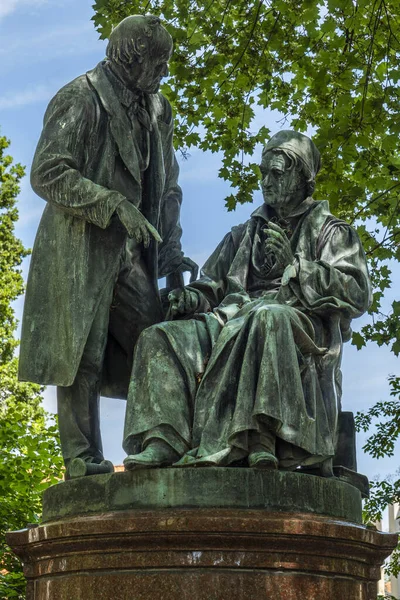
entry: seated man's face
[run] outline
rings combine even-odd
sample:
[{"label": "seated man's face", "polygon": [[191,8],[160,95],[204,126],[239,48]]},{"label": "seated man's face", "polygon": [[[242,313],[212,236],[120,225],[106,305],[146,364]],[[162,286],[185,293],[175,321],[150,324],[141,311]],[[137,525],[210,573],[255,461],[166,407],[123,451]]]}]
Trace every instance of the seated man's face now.
[{"label": "seated man's face", "polygon": [[265,204],[273,208],[283,215],[288,213],[305,199],[306,195],[306,184],[305,179],[301,172],[297,169],[294,163],[285,153],[278,151],[269,151],[264,154],[260,167],[261,175],[261,187]]}]

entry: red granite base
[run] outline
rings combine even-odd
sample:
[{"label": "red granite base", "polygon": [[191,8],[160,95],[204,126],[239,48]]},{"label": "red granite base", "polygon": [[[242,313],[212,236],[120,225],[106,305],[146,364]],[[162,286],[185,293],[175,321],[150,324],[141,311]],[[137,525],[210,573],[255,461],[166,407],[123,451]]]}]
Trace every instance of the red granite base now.
[{"label": "red granite base", "polygon": [[348,522],[307,514],[270,513],[262,510],[228,509],[166,509],[149,511],[140,510],[103,514],[44,524],[32,529],[8,534],[8,543],[23,560],[28,581],[27,600],[230,600],[376,600],[377,581],[380,577],[380,565],[397,544],[397,535],[384,533]]}]

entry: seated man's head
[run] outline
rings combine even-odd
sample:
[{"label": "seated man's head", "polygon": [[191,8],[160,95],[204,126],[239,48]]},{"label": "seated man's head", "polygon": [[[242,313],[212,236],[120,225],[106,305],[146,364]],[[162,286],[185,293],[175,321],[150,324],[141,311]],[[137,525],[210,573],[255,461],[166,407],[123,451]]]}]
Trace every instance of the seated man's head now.
[{"label": "seated man's head", "polygon": [[305,135],[292,131],[281,131],[274,135],[264,147],[260,168],[261,172],[261,187],[265,203],[273,208],[282,216],[286,216],[306,198],[313,194],[315,183],[315,177],[320,167],[320,154],[313,142]]},{"label": "seated man's head", "polygon": [[155,93],[159,90],[161,79],[168,75],[168,62],[172,53],[173,42],[171,36],[162,25],[159,18],[151,15],[135,15],[126,18],[111,32],[106,52],[107,57],[111,63],[115,72],[130,90],[148,93]]}]

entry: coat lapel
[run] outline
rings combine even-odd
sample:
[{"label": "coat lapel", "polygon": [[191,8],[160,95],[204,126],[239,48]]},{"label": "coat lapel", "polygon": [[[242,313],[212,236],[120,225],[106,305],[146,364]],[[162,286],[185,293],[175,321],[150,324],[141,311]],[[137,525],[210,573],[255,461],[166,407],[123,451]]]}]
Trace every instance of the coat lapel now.
[{"label": "coat lapel", "polygon": [[163,194],[165,183],[164,155],[163,151],[162,138],[157,117],[161,109],[159,97],[155,94],[148,97],[148,111],[151,118],[152,130],[150,134],[150,159],[149,166],[146,173],[146,197],[147,195],[146,217],[154,226],[158,227],[158,223],[160,210],[160,200]]},{"label": "coat lapel", "polygon": [[[146,219],[157,229],[159,228],[160,218],[161,201],[163,194],[165,182],[165,177],[163,151],[162,141],[157,119],[158,112],[158,97],[154,95],[156,97],[148,96],[148,111],[151,119],[152,129],[150,133],[150,156],[149,165],[144,174],[144,200],[142,204],[141,210]],[[158,286],[158,256],[157,243],[151,239],[150,246],[144,252],[144,259],[148,267],[150,273],[153,273],[154,279],[154,285],[157,290]]]},{"label": "coat lapel", "polygon": [[110,117],[110,126],[111,132],[119,149],[120,155],[124,163],[140,187],[141,187],[141,177],[140,173],[137,149],[137,141],[132,134],[131,128],[129,120],[106,75],[103,68],[103,63],[99,63],[93,70],[87,73],[87,78],[98,94],[101,102]]}]

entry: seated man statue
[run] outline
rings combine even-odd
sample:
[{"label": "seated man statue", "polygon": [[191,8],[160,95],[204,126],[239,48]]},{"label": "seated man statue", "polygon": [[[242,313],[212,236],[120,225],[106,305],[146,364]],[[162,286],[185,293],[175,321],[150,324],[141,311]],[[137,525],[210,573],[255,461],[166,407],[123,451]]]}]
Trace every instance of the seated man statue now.
[{"label": "seated man statue", "polygon": [[124,462],[126,469],[168,466],[224,466],[247,460],[250,467],[269,469],[293,469],[299,466],[320,465],[322,474],[329,475],[336,444],[340,403],[340,367],[342,343],[350,338],[350,321],[367,311],[371,294],[366,259],[359,239],[352,227],[331,215],[327,201],[315,202],[311,196],[320,164],[320,153],[308,137],[293,131],[281,131],[270,139],[263,151],[261,164],[263,203],[247,222],[232,229],[205,263],[200,280],[170,294],[170,320],[150,327],[141,333],[135,352],[128,398],[123,446],[129,455]]}]

